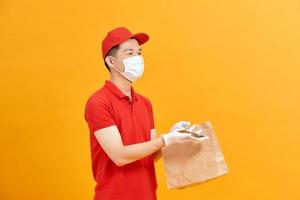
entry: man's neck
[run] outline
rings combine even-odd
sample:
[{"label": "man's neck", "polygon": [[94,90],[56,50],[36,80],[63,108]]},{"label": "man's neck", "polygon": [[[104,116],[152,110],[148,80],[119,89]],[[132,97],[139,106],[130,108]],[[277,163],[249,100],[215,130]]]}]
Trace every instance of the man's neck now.
[{"label": "man's neck", "polygon": [[112,82],[122,91],[122,93],[129,97],[131,100],[131,89],[132,83],[124,78],[115,77],[111,77],[110,80]]}]

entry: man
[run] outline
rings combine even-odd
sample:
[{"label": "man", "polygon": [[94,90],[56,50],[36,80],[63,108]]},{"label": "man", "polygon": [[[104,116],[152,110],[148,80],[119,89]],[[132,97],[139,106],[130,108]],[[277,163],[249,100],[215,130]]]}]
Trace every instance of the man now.
[{"label": "man", "polygon": [[93,175],[96,183],[94,200],[156,200],[156,194],[157,185],[155,173],[154,161],[161,157],[161,148],[165,146],[186,141],[190,139],[195,139],[191,135],[177,132],[177,130],[185,128],[190,122],[182,121],[175,124],[169,133],[157,138],[156,136],[152,105],[149,99],[136,92],[132,87],[132,83],[142,76],[144,68],[141,45],[148,41],[149,37],[146,33],[133,34],[127,29],[123,27],[119,27],[107,33],[102,43],[102,54],[105,65],[110,73],[110,80],[106,80],[104,86],[90,96],[87,102],[85,109],[85,118],[89,127]]}]

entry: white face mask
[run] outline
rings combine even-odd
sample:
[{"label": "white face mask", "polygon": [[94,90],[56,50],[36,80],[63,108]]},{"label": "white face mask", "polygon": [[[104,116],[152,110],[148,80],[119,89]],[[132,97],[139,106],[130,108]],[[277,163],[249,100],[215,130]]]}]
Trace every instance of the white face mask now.
[{"label": "white face mask", "polygon": [[120,72],[124,77],[132,82],[133,82],[142,76],[144,71],[144,64],[143,57],[139,55],[136,55],[122,60],[122,61],[116,58],[113,58],[118,60],[124,64],[124,72],[119,71],[116,67],[113,66],[116,70]]}]

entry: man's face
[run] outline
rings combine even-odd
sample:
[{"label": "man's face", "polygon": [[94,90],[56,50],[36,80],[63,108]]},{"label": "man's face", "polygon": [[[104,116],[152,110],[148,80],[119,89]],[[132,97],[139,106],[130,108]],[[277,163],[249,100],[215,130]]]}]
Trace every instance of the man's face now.
[{"label": "man's face", "polygon": [[115,56],[116,58],[120,60],[120,61],[116,61],[118,60],[112,58],[111,60],[114,65],[114,66],[119,67],[117,68],[121,70],[119,71],[124,71],[124,66],[122,62],[119,62],[122,61],[124,59],[134,56],[143,54],[142,53],[142,50],[139,45],[136,39],[132,38],[120,44]]},{"label": "man's face", "polygon": [[141,49],[136,39],[130,39],[124,42],[119,45],[119,48],[117,52],[117,58],[121,60],[122,60],[129,57],[137,55],[140,55],[142,50]]}]

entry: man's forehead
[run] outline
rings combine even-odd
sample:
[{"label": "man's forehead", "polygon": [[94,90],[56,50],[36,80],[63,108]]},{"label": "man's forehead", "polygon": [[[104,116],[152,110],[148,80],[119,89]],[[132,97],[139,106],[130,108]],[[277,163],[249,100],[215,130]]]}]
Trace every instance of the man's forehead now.
[{"label": "man's forehead", "polygon": [[129,48],[121,49],[122,52],[133,51],[141,51],[143,50],[139,47],[140,48]]},{"label": "man's forehead", "polygon": [[119,49],[122,51],[126,51],[133,50],[133,51],[137,50],[141,50],[140,46],[137,41],[137,40],[133,38],[131,39],[130,39],[124,42],[119,45]]}]

